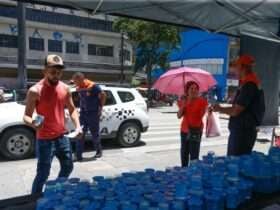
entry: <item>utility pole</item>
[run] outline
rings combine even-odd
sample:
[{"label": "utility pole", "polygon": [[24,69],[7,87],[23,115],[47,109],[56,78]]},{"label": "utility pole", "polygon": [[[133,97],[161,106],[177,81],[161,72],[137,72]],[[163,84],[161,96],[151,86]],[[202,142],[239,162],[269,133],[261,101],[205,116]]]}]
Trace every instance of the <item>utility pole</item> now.
[{"label": "utility pole", "polygon": [[146,72],[147,70],[147,76],[148,92],[148,107],[149,109],[152,105],[152,77],[151,75],[152,71],[152,67],[151,58],[149,58],[147,65]]},{"label": "utility pole", "polygon": [[125,33],[121,32],[121,73],[120,78],[121,76],[120,81],[120,83],[123,84],[124,80],[124,34]]},{"label": "utility pole", "polygon": [[20,89],[26,89],[27,87],[27,81],[26,62],[26,4],[18,1],[17,3],[18,15],[17,21],[18,29],[18,62],[17,81],[17,88]]}]

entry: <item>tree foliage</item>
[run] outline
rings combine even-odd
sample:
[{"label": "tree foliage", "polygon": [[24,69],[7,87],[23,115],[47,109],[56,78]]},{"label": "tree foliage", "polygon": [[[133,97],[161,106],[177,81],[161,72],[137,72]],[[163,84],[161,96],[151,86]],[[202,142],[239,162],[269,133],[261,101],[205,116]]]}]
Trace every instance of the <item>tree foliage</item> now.
[{"label": "tree foliage", "polygon": [[168,68],[168,57],[173,49],[177,48],[180,41],[179,28],[171,25],[157,23],[131,19],[127,18],[118,18],[114,23],[114,29],[120,32],[126,33],[129,38],[133,43],[136,50],[135,71],[146,69],[147,72],[156,67],[160,67],[164,69]]}]

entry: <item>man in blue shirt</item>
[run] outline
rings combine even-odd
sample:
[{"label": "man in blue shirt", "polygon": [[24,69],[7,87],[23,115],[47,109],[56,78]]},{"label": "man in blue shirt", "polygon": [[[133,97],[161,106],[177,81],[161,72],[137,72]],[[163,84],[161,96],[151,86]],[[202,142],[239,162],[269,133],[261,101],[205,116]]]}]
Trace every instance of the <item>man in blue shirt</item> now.
[{"label": "man in blue shirt", "polygon": [[82,161],[83,157],[82,156],[84,145],[85,136],[88,130],[91,132],[92,138],[93,143],[96,151],[94,158],[98,158],[102,157],[102,148],[99,133],[99,128],[100,118],[102,111],[104,105],[106,101],[106,94],[101,90],[100,86],[89,80],[85,78],[84,73],[75,73],[72,78],[72,79],[76,86],[79,93],[80,99],[80,121],[83,128],[83,136],[81,140],[77,142],[76,152],[78,161]]}]

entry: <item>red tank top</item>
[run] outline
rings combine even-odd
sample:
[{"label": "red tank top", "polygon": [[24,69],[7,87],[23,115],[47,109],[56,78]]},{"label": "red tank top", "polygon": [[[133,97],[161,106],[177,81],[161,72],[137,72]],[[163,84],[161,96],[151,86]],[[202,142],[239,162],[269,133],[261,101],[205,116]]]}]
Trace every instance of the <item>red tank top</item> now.
[{"label": "red tank top", "polygon": [[64,120],[65,115],[64,111],[66,103],[66,100],[68,92],[67,85],[62,82],[60,82],[55,86],[50,85],[43,79],[34,86],[37,90],[39,94],[39,99],[36,105],[36,112],[40,115],[44,116],[44,120],[42,128],[37,131],[37,139],[49,140],[57,138],[65,133],[65,118]]}]

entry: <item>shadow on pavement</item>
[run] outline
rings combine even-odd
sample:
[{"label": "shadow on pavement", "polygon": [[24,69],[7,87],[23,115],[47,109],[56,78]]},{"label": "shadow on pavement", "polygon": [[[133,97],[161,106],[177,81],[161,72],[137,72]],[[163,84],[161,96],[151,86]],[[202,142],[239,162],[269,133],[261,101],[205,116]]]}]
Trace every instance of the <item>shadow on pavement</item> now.
[{"label": "shadow on pavement", "polygon": [[270,139],[260,138],[256,140],[258,142],[262,144],[265,144],[270,142],[270,140],[268,140]]},{"label": "shadow on pavement", "polygon": [[[107,140],[102,140],[102,144],[103,150],[118,150],[126,147],[120,146],[116,140],[112,139],[105,139]],[[91,141],[86,141],[85,143],[85,147],[84,152],[93,152],[93,145]],[[1,154],[0,157],[0,162],[17,161],[15,160],[9,160],[4,157]],[[139,147],[147,145],[146,144],[146,143],[142,141],[138,141],[140,142],[135,146],[133,147],[129,147],[132,148]],[[74,153],[75,151],[75,142],[72,142],[72,147]],[[34,159],[35,157],[35,155],[31,155],[33,156],[24,160],[27,160]],[[90,159],[85,161],[90,161],[94,160],[93,158],[88,158]],[[20,161],[19,159],[18,161]]]},{"label": "shadow on pavement", "polygon": [[[118,150],[123,148],[127,148],[128,147],[124,147],[120,146],[116,140],[109,139],[107,140],[103,140],[102,143],[103,150]],[[90,151],[92,151],[94,147],[93,146],[92,142],[91,141],[87,141],[86,143],[85,141],[85,152]],[[138,141],[140,142],[135,146],[131,147],[128,148],[132,148],[144,146],[146,145],[146,143],[142,141]],[[76,145],[73,145],[73,149],[75,146]]]},{"label": "shadow on pavement", "polygon": [[163,114],[177,114],[177,111],[162,111],[164,112],[160,112]]}]

